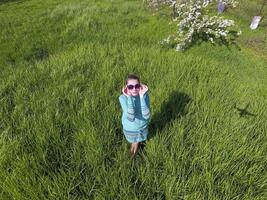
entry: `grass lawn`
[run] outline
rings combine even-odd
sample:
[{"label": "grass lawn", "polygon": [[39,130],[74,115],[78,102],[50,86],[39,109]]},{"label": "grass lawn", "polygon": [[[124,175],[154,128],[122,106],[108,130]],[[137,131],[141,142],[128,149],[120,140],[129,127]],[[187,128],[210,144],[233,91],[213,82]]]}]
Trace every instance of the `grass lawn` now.
[{"label": "grass lawn", "polygon": [[[168,36],[170,16],[164,11],[154,13],[145,7],[141,0],[1,0],[0,5],[0,200],[63,199],[194,199],[267,199],[267,29],[267,6],[263,13],[264,17],[258,29],[253,31],[248,28],[252,18],[260,9],[260,0],[241,0],[237,8],[228,10],[224,15],[235,20],[243,33],[237,40],[238,47],[234,46],[229,47],[204,43],[193,47],[183,53],[160,47],[159,42]],[[121,110],[118,99],[126,76],[132,72],[139,74],[142,81],[149,86],[152,116],[149,128],[149,138],[144,149],[133,159],[129,153],[129,145],[123,136],[121,124]]]}]

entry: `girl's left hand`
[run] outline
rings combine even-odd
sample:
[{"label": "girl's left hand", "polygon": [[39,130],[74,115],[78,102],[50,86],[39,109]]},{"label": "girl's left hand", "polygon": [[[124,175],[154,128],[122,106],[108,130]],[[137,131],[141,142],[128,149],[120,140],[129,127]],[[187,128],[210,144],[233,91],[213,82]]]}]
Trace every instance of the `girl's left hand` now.
[{"label": "girl's left hand", "polygon": [[140,97],[143,97],[144,95],[148,90],[148,86],[147,86],[143,84],[141,84],[141,89],[140,87],[139,93]]}]

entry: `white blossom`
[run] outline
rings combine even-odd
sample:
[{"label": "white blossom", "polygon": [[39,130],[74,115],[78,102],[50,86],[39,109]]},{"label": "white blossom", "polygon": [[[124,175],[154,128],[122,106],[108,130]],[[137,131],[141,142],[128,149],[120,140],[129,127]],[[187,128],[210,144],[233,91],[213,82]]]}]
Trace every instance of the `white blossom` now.
[{"label": "white blossom", "polygon": [[[172,24],[177,24],[177,29],[176,33],[163,40],[162,40],[161,44],[168,44],[172,43],[176,44],[175,51],[183,51],[191,45],[192,43],[200,38],[210,42],[215,43],[217,40],[230,41],[229,29],[234,26],[234,21],[218,16],[214,16],[204,15],[204,10],[209,4],[218,1],[210,0],[144,0],[150,3],[148,4],[153,6],[168,5],[172,7],[172,11],[175,12],[172,22]],[[222,0],[225,5],[230,6],[236,6],[238,0]],[[240,31],[235,34],[240,36],[241,32]]]}]

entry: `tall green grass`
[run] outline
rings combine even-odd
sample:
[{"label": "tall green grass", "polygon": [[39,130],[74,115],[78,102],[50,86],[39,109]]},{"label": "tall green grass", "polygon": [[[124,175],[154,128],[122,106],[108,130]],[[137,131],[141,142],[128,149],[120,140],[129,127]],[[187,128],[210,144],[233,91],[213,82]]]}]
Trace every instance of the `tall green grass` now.
[{"label": "tall green grass", "polygon": [[[243,34],[238,40],[240,48],[220,46],[203,43],[190,49],[184,53],[177,53],[170,49],[161,48],[158,42],[170,33],[168,13],[153,13],[144,7],[141,1],[87,1],[63,0],[49,1],[29,0],[0,2],[0,79],[0,199],[178,199],[267,199],[267,188],[266,155],[267,151],[266,132],[267,80],[266,19],[263,19],[260,28],[253,32],[247,27],[260,1],[250,2],[242,0],[239,9],[228,10],[227,15],[237,20],[238,25],[242,28]],[[148,84],[151,102],[152,117],[149,129],[149,140],[136,157],[132,158],[129,153],[129,145],[123,137],[121,123],[121,111],[118,100],[125,76],[132,71],[139,74],[143,82]]]}]

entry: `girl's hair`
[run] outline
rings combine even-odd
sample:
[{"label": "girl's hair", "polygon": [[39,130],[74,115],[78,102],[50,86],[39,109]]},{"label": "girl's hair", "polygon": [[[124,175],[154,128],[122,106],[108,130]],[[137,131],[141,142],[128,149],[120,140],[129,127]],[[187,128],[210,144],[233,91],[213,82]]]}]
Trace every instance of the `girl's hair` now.
[{"label": "girl's hair", "polygon": [[138,81],[140,84],[140,80],[138,76],[134,74],[129,74],[125,82],[127,86],[127,84],[129,79],[133,79]]}]

